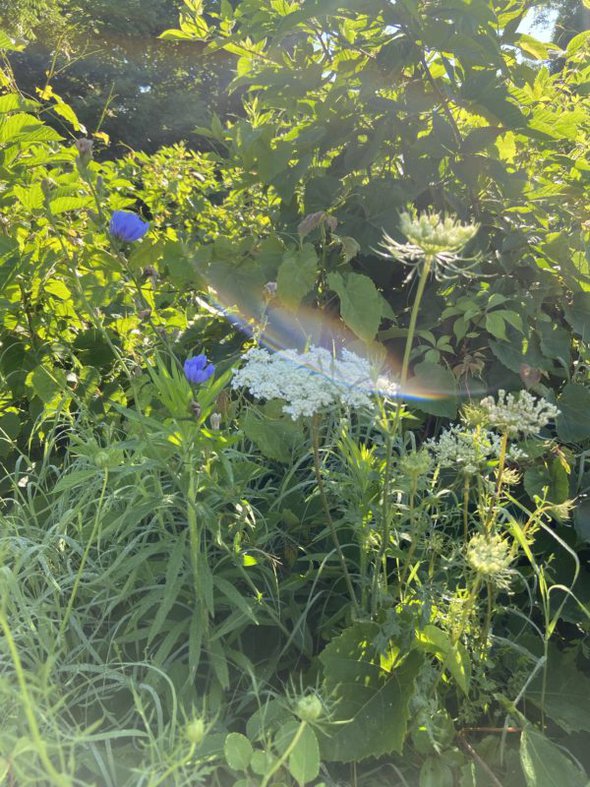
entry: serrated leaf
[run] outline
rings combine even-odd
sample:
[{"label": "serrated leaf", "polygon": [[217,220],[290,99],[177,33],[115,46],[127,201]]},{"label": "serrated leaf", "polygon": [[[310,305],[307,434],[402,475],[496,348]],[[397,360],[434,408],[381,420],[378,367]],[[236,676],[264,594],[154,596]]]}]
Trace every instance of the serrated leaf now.
[{"label": "serrated leaf", "polygon": [[84,208],[90,207],[93,203],[93,197],[89,196],[65,196],[57,197],[50,201],[50,208],[53,214],[57,215],[69,211],[78,211]]},{"label": "serrated leaf", "polygon": [[401,664],[396,663],[391,653],[389,659],[378,653],[374,643],[381,627],[373,623],[357,623],[332,640],[319,657],[323,668],[325,692],[335,699],[333,721],[338,723],[329,729],[329,734],[321,736],[320,745],[323,759],[344,762],[348,762],[401,751],[406,734],[410,699],[414,691],[414,682],[423,661],[422,654],[411,652]]}]

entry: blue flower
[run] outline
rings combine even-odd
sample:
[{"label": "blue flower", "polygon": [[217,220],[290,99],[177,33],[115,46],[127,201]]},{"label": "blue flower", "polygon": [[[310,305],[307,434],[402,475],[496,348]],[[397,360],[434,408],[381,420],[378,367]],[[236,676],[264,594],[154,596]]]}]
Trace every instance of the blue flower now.
[{"label": "blue flower", "polygon": [[149,223],[144,221],[136,214],[129,211],[117,210],[113,212],[109,226],[109,230],[112,236],[117,239],[124,242],[133,242],[143,237],[149,229]]},{"label": "blue flower", "polygon": [[208,361],[207,357],[203,354],[202,354],[186,360],[184,364],[184,372],[188,381],[194,384],[199,384],[204,382],[214,374],[215,368],[213,364]]}]

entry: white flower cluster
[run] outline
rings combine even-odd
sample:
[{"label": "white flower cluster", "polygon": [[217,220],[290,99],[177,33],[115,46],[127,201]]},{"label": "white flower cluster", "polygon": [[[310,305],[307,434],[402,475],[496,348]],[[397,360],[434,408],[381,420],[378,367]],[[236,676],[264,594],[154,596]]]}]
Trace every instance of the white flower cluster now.
[{"label": "white flower cluster", "polygon": [[537,399],[527,391],[520,391],[518,398],[511,393],[506,394],[505,390],[498,390],[497,403],[491,395],[481,400],[480,405],[484,412],[488,424],[502,432],[515,436],[519,434],[528,435],[537,434],[541,428],[558,415],[560,411],[552,404],[542,398]]},{"label": "white flower cluster", "polygon": [[[466,429],[457,424],[443,431],[437,440],[426,440],[426,445],[433,453],[438,464],[442,467],[452,467],[468,475],[474,475],[480,472],[484,464],[499,457],[501,448],[501,439],[498,434],[484,429]],[[526,457],[526,453],[514,445],[509,445],[506,458],[515,462]]]},{"label": "white flower cluster", "polygon": [[344,404],[353,407],[373,406],[372,393],[379,392],[391,396],[397,394],[397,387],[386,378],[375,379],[368,361],[347,350],[343,350],[340,358],[335,358],[328,350],[315,346],[302,353],[292,350],[284,350],[273,354],[262,348],[257,347],[250,350],[243,356],[244,364],[240,369],[236,370],[231,384],[233,388],[246,387],[255,398],[264,400],[281,399],[286,402],[282,410],[295,420],[301,416],[311,416],[324,409],[339,404]]}]

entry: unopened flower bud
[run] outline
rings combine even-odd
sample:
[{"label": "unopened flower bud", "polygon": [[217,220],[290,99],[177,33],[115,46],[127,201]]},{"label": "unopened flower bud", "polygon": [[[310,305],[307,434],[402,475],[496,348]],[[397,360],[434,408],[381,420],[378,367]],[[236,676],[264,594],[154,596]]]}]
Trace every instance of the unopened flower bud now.
[{"label": "unopened flower bud", "polygon": [[205,726],[203,718],[195,718],[188,722],[185,729],[185,733],[188,740],[192,743],[198,745],[203,739],[205,735]]},{"label": "unopened flower bud", "polygon": [[190,404],[190,410],[196,419],[199,419],[201,415],[202,410],[200,405],[196,400],[192,400]]},{"label": "unopened flower bud", "polygon": [[78,152],[78,164],[82,167],[86,167],[92,158],[93,144],[93,140],[86,138],[81,138],[75,141],[75,146]]},{"label": "unopened flower bud", "polygon": [[296,715],[303,721],[309,722],[318,720],[323,712],[323,707],[321,699],[315,694],[311,694],[300,698],[297,703],[295,709]]},{"label": "unopened flower bud", "polygon": [[221,417],[222,417],[220,413],[215,412],[211,414],[210,419],[210,425],[212,430],[217,431],[220,429],[221,421]]}]

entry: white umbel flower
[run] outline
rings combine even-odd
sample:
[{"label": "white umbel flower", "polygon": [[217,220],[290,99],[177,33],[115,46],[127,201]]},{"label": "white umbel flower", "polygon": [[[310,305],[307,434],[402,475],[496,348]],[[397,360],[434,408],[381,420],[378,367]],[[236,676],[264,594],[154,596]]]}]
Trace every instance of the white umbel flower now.
[{"label": "white umbel flower", "polygon": [[484,412],[488,424],[502,432],[515,436],[519,434],[526,435],[534,435],[551,420],[559,415],[559,409],[543,398],[536,398],[527,391],[520,391],[518,397],[501,389],[498,393],[496,402],[492,396],[481,399],[480,406]]},{"label": "white umbel flower", "polygon": [[[437,440],[426,440],[426,445],[433,453],[438,464],[443,468],[452,467],[466,475],[475,475],[481,472],[485,464],[499,458],[501,447],[501,439],[499,435],[486,429],[469,429],[463,428],[459,425],[454,425],[443,431]],[[527,457],[526,453],[514,445],[509,445],[507,452],[507,458],[515,462]]]},{"label": "white umbel flower", "polygon": [[347,350],[343,350],[340,358],[336,358],[325,348],[313,347],[302,353],[292,350],[285,350],[272,354],[265,349],[257,347],[250,350],[243,356],[244,364],[240,369],[236,370],[231,384],[233,388],[246,388],[254,398],[266,400],[279,399],[286,401],[283,410],[295,420],[301,416],[311,416],[329,407],[342,404],[352,407],[371,407],[375,404],[371,395],[378,392],[391,396],[398,392],[396,386],[385,377],[375,380],[371,367],[368,361]]}]

